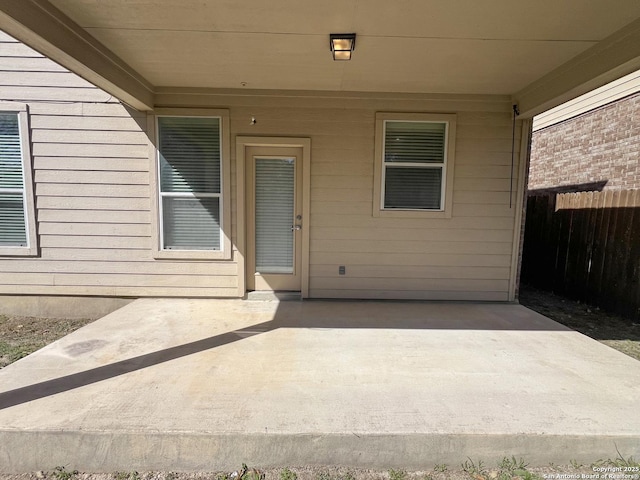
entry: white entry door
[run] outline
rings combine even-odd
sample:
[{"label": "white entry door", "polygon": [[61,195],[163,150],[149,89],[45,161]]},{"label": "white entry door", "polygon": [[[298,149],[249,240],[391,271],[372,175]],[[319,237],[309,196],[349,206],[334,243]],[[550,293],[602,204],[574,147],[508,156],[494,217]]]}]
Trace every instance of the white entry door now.
[{"label": "white entry door", "polygon": [[302,216],[302,148],[264,147],[248,147],[245,152],[246,169],[247,215],[247,290],[301,291],[302,230],[305,220]]}]

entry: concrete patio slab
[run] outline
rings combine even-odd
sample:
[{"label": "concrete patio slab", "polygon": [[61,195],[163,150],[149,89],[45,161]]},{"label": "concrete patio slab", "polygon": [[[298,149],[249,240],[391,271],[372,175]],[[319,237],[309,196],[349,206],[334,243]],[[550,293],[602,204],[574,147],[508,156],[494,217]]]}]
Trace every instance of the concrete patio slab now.
[{"label": "concrete patio slab", "polygon": [[640,457],[640,362],[516,304],[317,301],[293,302],[258,302],[235,300],[145,299],[132,303],[0,371],[0,472],[23,472],[65,465],[87,471],[144,470],[212,470],[237,468],[242,462],[261,467],[310,464],[381,468],[432,468],[435,463],[457,464],[469,457],[493,463],[509,454],[538,464],[594,461],[617,456],[616,448],[626,456]]}]

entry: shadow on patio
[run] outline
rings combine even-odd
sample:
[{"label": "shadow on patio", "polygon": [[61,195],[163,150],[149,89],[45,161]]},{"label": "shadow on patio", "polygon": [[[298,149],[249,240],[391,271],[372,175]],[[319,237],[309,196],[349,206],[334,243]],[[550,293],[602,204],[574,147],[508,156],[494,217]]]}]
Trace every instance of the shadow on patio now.
[{"label": "shadow on patio", "polygon": [[256,302],[234,300],[140,299],[0,371],[0,465],[14,472],[65,464],[89,471],[130,470],[219,470],[244,462],[262,466],[312,464],[419,468],[427,462],[458,462],[468,456],[494,461],[505,455],[523,456],[530,462],[594,461],[615,454],[615,445],[627,454],[640,454],[640,420],[635,413],[640,399],[640,363],[521,306],[508,304],[348,301]]},{"label": "shadow on patio", "polygon": [[[356,303],[356,308],[347,302],[333,302],[329,304],[319,301],[299,303],[280,303],[273,320],[268,321],[138,356],[79,372],[0,393],[0,410],[6,408],[94,383],[207,350],[236,342],[245,338],[283,328],[330,329],[355,329],[422,330],[426,329],[451,330],[503,330],[526,331],[567,331],[571,330],[557,323],[538,318],[534,319],[529,318],[527,322],[518,322],[511,318],[500,318],[496,316],[450,318],[446,316],[424,316],[416,315],[415,310],[420,303],[404,302],[404,304],[413,306],[413,315],[407,317],[407,312],[402,312],[401,302],[388,302],[380,303],[365,301]],[[342,307],[351,306],[351,312],[338,314]],[[437,307],[438,303],[430,305],[432,309]],[[375,305],[375,311],[371,311],[371,305]]]}]

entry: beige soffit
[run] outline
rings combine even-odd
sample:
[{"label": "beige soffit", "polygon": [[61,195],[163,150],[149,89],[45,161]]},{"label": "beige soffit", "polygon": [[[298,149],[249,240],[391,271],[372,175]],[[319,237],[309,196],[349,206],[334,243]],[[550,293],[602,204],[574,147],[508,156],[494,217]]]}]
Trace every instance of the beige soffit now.
[{"label": "beige soffit", "polygon": [[0,28],[7,33],[131,106],[139,110],[152,110],[154,103],[153,86],[117,56],[59,10],[46,1],[28,0],[0,0]]},{"label": "beige soffit", "polygon": [[615,81],[547,111],[533,118],[533,132],[577,116],[618,100],[638,92],[640,92],[640,69]]},{"label": "beige soffit", "polygon": [[512,97],[514,102],[518,104],[522,117],[529,118],[541,113],[635,71],[640,69],[640,17],[628,25],[549,73],[532,83]]},{"label": "beige soffit", "polygon": [[[262,90],[507,95],[519,101],[523,114],[531,116],[630,72],[628,63],[639,59],[640,2],[636,0],[616,0],[616,8],[611,8],[610,0],[539,0],[532,2],[459,0],[455,2],[407,0],[401,6],[387,0],[274,0],[270,2],[177,2],[173,0],[111,0],[105,3],[92,0],[0,0],[0,28],[138,109],[150,109],[157,88]],[[356,32],[358,36],[352,61],[333,62],[327,36],[332,32]]]}]

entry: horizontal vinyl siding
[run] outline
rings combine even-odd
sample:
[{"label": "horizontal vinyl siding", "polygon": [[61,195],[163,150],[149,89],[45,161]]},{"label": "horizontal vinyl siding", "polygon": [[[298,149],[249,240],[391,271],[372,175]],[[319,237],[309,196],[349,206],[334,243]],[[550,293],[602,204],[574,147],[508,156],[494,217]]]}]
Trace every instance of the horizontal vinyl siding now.
[{"label": "horizontal vinyl siding", "polygon": [[153,259],[151,251],[151,214],[149,156],[146,114],[136,112],[122,105],[109,95],[25,46],[0,33],[0,99],[22,101],[29,105],[40,254],[38,258],[20,258],[0,257],[0,294],[84,295],[107,296],[237,296],[237,266],[235,262],[207,262]]},{"label": "horizontal vinyl siding", "polygon": [[[316,298],[378,298],[450,300],[504,301],[508,299],[513,233],[514,209],[509,207],[512,131],[510,107],[505,101],[502,112],[495,112],[496,105],[491,105],[489,111],[479,111],[484,105],[466,105],[457,111],[440,107],[445,111],[454,111],[457,115],[457,131],[452,219],[381,218],[372,216],[374,169],[374,120],[376,111],[397,111],[397,108],[385,108],[384,101],[373,100],[356,102],[358,108],[313,105],[305,101],[296,109],[289,101],[284,109],[263,105],[231,107],[232,134],[306,136],[311,137],[311,217],[306,225],[310,228],[310,296]],[[413,102],[408,111],[439,111],[432,102]],[[246,127],[252,115],[258,120],[255,127]],[[345,276],[337,274],[340,265],[347,267]],[[517,185],[517,164],[514,170],[513,187]]]},{"label": "horizontal vinyl siding", "polygon": [[[302,221],[310,233],[310,296],[318,298],[374,298],[507,301],[508,295],[515,209],[509,207],[511,164],[511,107],[509,99],[489,97],[398,97],[387,95],[344,98],[318,97],[183,95],[159,92],[157,103],[164,106],[228,108],[230,113],[232,161],[232,239],[236,242],[237,218],[235,139],[237,135],[311,137],[311,215]],[[36,200],[41,251],[39,258],[0,258],[0,293],[12,294],[150,296],[237,296],[238,269],[234,261],[197,261],[155,260],[151,250],[151,207],[146,116],[128,108],[29,49],[0,35],[0,71],[14,72],[0,83],[0,97],[29,101],[33,145]],[[452,219],[372,217],[374,170],[375,112],[385,112],[457,113],[456,154]],[[346,276],[337,275],[339,265],[346,266]],[[12,66],[15,58],[23,68]],[[251,116],[258,121],[250,126]]]},{"label": "horizontal vinyl siding", "polygon": [[[509,196],[511,165],[511,135],[508,114],[501,115],[458,111],[452,219],[430,219],[372,218],[373,176],[372,127],[367,140],[355,139],[364,146],[365,155],[349,155],[342,159],[328,158],[327,167],[315,163],[312,170],[311,291],[313,297],[448,300],[507,300],[511,258],[514,210],[509,208]],[[335,129],[343,133],[342,144],[349,133],[349,127],[337,124]],[[346,265],[346,276],[338,275],[339,265]],[[312,162],[319,162],[323,159],[312,152]],[[344,182],[354,176],[360,176],[360,181]],[[338,177],[332,182],[332,172]]]}]

